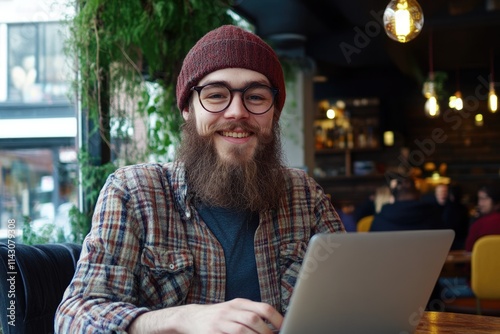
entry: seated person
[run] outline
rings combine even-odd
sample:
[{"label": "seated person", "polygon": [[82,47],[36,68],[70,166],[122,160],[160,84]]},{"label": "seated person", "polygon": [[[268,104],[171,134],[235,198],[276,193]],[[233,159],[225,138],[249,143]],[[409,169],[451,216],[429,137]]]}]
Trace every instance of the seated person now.
[{"label": "seated person", "polygon": [[500,234],[500,183],[492,183],[481,186],[478,192],[478,198],[477,209],[479,216],[472,224],[468,233],[465,245],[465,250],[472,251],[475,242],[483,236],[495,234]]},{"label": "seated person", "polygon": [[[364,232],[369,231],[374,218],[374,214],[379,213],[384,205],[388,203],[393,203],[394,200],[392,194],[391,190],[388,185],[384,185],[379,187],[375,190],[374,201],[375,212],[371,215],[366,216],[360,219],[357,223],[357,231]],[[345,226],[344,220],[342,220],[344,223]]]},{"label": "seated person", "polygon": [[462,198],[462,190],[460,186],[456,184],[449,184],[441,183],[435,186],[434,191],[423,198],[424,200],[437,205],[440,209],[442,213],[443,228],[447,229],[451,229],[455,231],[455,237],[451,249],[465,249],[465,241],[469,228],[470,215],[466,206],[461,202]]},{"label": "seated person", "polygon": [[413,230],[432,229],[437,229],[442,228],[442,224],[441,213],[437,205],[420,200],[420,193],[416,187],[414,178],[399,176],[391,186],[394,202],[386,204],[382,207],[380,212],[375,214],[370,230],[371,231]]},{"label": "seated person", "polygon": [[470,218],[469,210],[462,202],[462,190],[460,186],[455,184],[448,185],[447,198],[443,206],[443,228],[455,230],[455,238],[453,243],[451,249],[465,249],[465,242],[469,228]]},{"label": "seated person", "polygon": [[285,167],[280,153],[279,120],[285,99],[285,84],[281,65],[275,52],[260,37],[234,26],[223,26],[208,33],[193,47],[184,60],[177,82],[177,103],[185,121],[181,145],[175,162],[163,164],[142,164],[120,168],[107,179],[96,205],[91,230],[84,242],[82,252],[75,275],[58,308],[55,321],[55,333],[262,333],[271,334],[271,327],[280,328],[310,238],[316,233],[345,231],[332,204],[319,185],[303,171]]}]

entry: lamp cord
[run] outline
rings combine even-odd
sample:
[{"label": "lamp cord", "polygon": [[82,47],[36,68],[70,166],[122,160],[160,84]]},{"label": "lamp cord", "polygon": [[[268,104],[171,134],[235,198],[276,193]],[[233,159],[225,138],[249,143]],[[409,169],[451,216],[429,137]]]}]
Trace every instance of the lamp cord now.
[{"label": "lamp cord", "polygon": [[429,36],[429,68],[430,70],[429,77],[431,81],[434,81],[433,62],[433,50],[432,29],[430,29]]},{"label": "lamp cord", "polygon": [[490,82],[494,83],[494,52],[492,47],[490,50]]}]

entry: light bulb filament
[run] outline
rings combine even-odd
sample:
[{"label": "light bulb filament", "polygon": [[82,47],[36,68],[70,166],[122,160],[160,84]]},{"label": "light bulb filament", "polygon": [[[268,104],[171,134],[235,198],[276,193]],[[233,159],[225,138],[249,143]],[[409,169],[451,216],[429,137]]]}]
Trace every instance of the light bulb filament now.
[{"label": "light bulb filament", "polygon": [[384,28],[388,36],[394,40],[403,43],[409,42],[419,34],[423,27],[424,19],[422,9],[416,0],[391,0],[385,9],[383,17],[384,24]]},{"label": "light bulb filament", "polygon": [[396,35],[400,38],[406,39],[406,37],[410,34],[411,30],[411,16],[408,10],[408,5],[406,1],[402,3],[398,3],[397,8],[398,8],[395,12],[395,29]]}]

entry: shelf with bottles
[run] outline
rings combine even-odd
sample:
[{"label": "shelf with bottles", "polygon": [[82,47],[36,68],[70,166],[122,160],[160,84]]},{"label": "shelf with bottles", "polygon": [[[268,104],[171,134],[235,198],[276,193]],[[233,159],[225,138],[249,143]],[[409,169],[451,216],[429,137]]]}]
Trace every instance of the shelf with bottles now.
[{"label": "shelf with bottles", "polygon": [[364,99],[336,100],[328,100],[320,101],[318,105],[318,112],[314,123],[315,139],[315,150],[316,154],[330,154],[348,151],[356,151],[371,150],[380,148],[379,131],[379,120],[378,99],[372,98],[362,98]]},{"label": "shelf with bottles", "polygon": [[379,124],[379,118],[378,99],[365,98],[361,99],[340,100],[342,99],[319,101],[316,118],[314,123],[315,139],[315,163],[314,176],[319,179],[329,178],[356,177],[368,176],[377,172],[376,164],[377,154],[381,147]]}]

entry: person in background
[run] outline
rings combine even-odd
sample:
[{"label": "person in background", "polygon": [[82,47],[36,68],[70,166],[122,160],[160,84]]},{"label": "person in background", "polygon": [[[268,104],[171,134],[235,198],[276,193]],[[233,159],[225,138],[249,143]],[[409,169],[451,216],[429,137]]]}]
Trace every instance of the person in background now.
[{"label": "person in background", "polygon": [[209,32],[199,40],[186,56],[178,78],[176,91],[177,103],[185,122],[182,131],[182,141],[175,162],[163,164],[148,163],[120,168],[109,177],[100,194],[92,221],[91,230],[85,240],[74,278],[67,289],[56,313],[55,326],[57,333],[272,333],[272,327],[280,329],[310,238],[317,233],[345,233],[344,228],[333,206],[321,187],[303,171],[285,167],[282,162],[279,132],[279,119],[285,100],[285,84],[281,65],[275,52],[259,36],[229,24]]},{"label": "person in background", "polygon": [[455,237],[451,249],[465,249],[465,239],[467,235],[469,227],[470,217],[468,209],[462,202],[462,188],[457,184],[440,183],[435,186],[433,191],[422,197],[424,201],[437,205],[442,214],[443,226],[444,229],[451,229],[455,231]]},{"label": "person in background", "polygon": [[434,196],[436,201],[438,205],[445,206],[449,199],[449,188],[448,184],[441,183],[443,184],[437,184],[434,190]]},{"label": "person in background", "polygon": [[356,230],[356,222],[354,219],[353,213],[355,209],[354,210],[354,205],[351,203],[343,203],[339,205],[334,206],[337,208],[337,212],[344,226],[346,232],[355,232]]},{"label": "person in background", "polygon": [[375,193],[373,201],[375,210],[374,214],[366,216],[360,219],[357,223],[356,230],[360,232],[365,232],[370,230],[375,214],[379,213],[384,205],[389,203],[393,203],[394,201],[391,190],[388,185],[384,185],[379,187],[375,191]]},{"label": "person in background", "polygon": [[442,207],[443,209],[442,213],[443,223],[443,228],[448,229],[453,229],[455,232],[455,237],[451,249],[453,250],[465,248],[465,242],[469,228],[470,218],[469,210],[462,202],[463,193],[461,187],[456,184],[447,185],[447,197]]},{"label": "person in background", "polygon": [[382,207],[380,212],[374,215],[374,218],[369,231],[415,230],[430,229],[437,229],[442,228],[441,212],[436,205],[420,200],[420,193],[416,187],[413,177],[409,176],[401,176],[391,181],[391,186],[394,202],[386,204]]},{"label": "person in background", "polygon": [[376,192],[372,193],[365,199],[361,202],[357,204],[353,213],[353,219],[357,222],[358,222],[365,217],[369,216],[373,216],[375,213],[375,193]]},{"label": "person in background", "polygon": [[487,235],[500,234],[500,182],[495,182],[481,186],[478,191],[477,209],[479,216],[471,225],[465,243],[465,249],[468,251],[472,251],[475,242],[480,238]]}]

